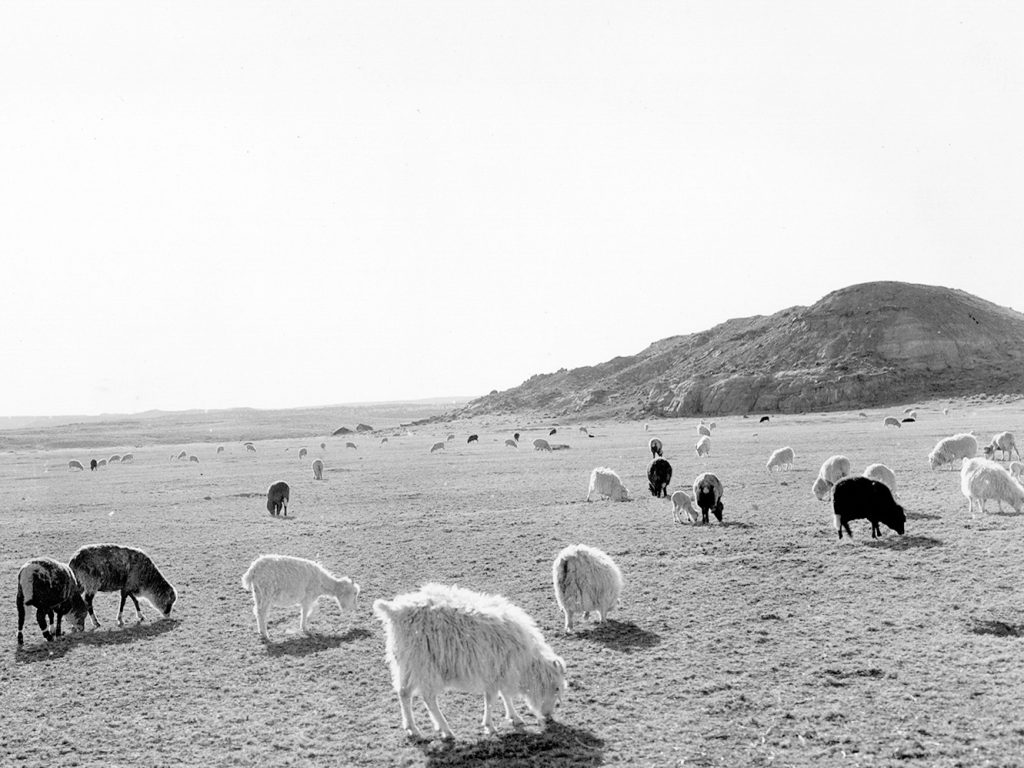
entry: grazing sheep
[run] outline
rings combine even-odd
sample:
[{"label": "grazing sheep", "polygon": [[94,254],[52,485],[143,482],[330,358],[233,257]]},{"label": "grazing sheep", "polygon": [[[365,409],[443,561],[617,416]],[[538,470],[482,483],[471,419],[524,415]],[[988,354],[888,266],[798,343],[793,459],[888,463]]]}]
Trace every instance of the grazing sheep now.
[{"label": "grazing sheep", "polygon": [[943,414],[944,416],[948,416],[950,412],[950,409],[948,408],[944,408],[943,410]]},{"label": "grazing sheep", "polygon": [[439,441],[434,443],[430,449],[430,453],[441,450],[445,450],[446,446],[445,441]]},{"label": "grazing sheep", "polygon": [[198,457],[194,455],[190,455],[189,457],[189,461],[191,462],[198,463],[200,461]]},{"label": "grazing sheep", "polygon": [[98,464],[97,460],[91,458],[90,463],[90,471],[95,471],[98,465]]},{"label": "grazing sheep", "polygon": [[848,521],[858,519],[870,520],[873,540],[881,535],[879,523],[883,523],[900,535],[904,534],[906,517],[904,510],[893,498],[891,490],[883,483],[863,476],[848,476],[840,479],[835,485],[833,497],[834,524],[841,541],[844,527],[848,535],[853,538]]},{"label": "grazing sheep", "polygon": [[315,459],[311,464],[314,480],[323,480],[324,463],[321,459]]},{"label": "grazing sheep", "polygon": [[518,443],[514,440],[509,438],[504,441],[505,446],[508,447],[518,448]]},{"label": "grazing sheep", "polygon": [[50,558],[40,557],[28,561],[19,569],[16,602],[18,618],[17,645],[24,645],[23,631],[27,606],[35,606],[37,623],[48,643],[62,635],[62,620],[64,615],[70,614],[72,622],[71,631],[83,631],[88,610],[81,593],[82,589],[70,567]]},{"label": "grazing sheep", "polygon": [[242,577],[241,581],[243,588],[251,590],[259,633],[265,641],[270,639],[267,630],[267,614],[273,606],[286,607],[300,605],[300,630],[309,633],[308,622],[321,596],[334,598],[341,610],[354,611],[360,587],[347,577],[336,577],[317,563],[307,559],[283,555],[269,554],[256,558]]},{"label": "grazing sheep", "polygon": [[896,479],[895,474],[892,469],[885,465],[880,463],[873,463],[864,469],[863,476],[882,483],[887,486],[895,498],[896,496]]},{"label": "grazing sheep", "polygon": [[267,494],[267,509],[273,517],[282,514],[287,518],[287,509],[290,493],[289,485],[283,481],[279,481],[272,484],[269,488]]},{"label": "grazing sheep", "polygon": [[107,459],[100,459],[97,463],[97,468],[104,467],[105,467],[107,463]]},{"label": "grazing sheep", "polygon": [[586,426],[582,426],[578,428],[580,433],[581,433],[589,436],[589,431],[587,427]]},{"label": "grazing sheep", "polygon": [[994,459],[996,449],[1000,451],[1002,460],[1011,460],[1015,451],[1018,459],[1021,459],[1021,455],[1015,443],[1015,437],[1013,433],[1009,432],[1002,432],[993,436],[991,443],[985,447],[984,452],[987,458]]},{"label": "grazing sheep", "polygon": [[717,426],[716,422],[712,422],[709,424],[709,428],[712,430],[714,430]]},{"label": "grazing sheep", "polygon": [[712,473],[705,472],[697,476],[693,485],[693,494],[696,505],[701,509],[702,524],[707,524],[709,520],[709,512],[713,513],[717,520],[721,523],[724,506],[721,500],[723,493],[722,483],[717,476]]},{"label": "grazing sheep", "polygon": [[885,417],[883,424],[886,427],[892,426],[900,429],[901,425],[899,418],[888,416],[890,417]]},{"label": "grazing sheep", "polygon": [[766,415],[764,415],[759,419],[759,423],[771,422],[770,421],[770,417]]},{"label": "grazing sheep", "polygon": [[547,440],[542,438],[538,438],[533,440],[533,444],[535,451],[551,451],[551,447]]},{"label": "grazing sheep", "polygon": [[450,432],[447,436],[446,441],[451,441],[455,439],[455,434]]},{"label": "grazing sheep", "polygon": [[382,437],[380,443],[382,445],[386,444],[389,442],[388,437]]},{"label": "grazing sheep", "polygon": [[326,450],[326,444],[325,442],[321,442],[320,445],[321,450]]},{"label": "grazing sheep", "polygon": [[224,453],[225,449],[224,446],[218,446],[216,453],[219,454]]},{"label": "grazing sheep", "polygon": [[358,449],[357,445],[353,442],[349,441],[344,446],[348,449]]},{"label": "grazing sheep", "polygon": [[671,496],[671,501],[673,505],[673,518],[675,522],[682,523],[681,513],[685,512],[688,520],[692,523],[696,523],[698,518],[698,513],[693,506],[693,501],[689,494],[681,490],[674,492]]},{"label": "grazing sheep", "polygon": [[108,458],[108,464],[120,463],[121,459],[121,455],[115,454]]},{"label": "grazing sheep", "polygon": [[80,470],[84,471],[84,466],[77,460],[70,460],[68,463],[69,470]]},{"label": "grazing sheep", "polygon": [[1009,503],[1018,514],[1024,507],[1024,488],[1009,472],[998,463],[987,459],[964,459],[961,471],[961,491],[969,502],[969,511],[973,516],[974,502],[978,502],[980,512],[985,513],[984,505],[986,500],[996,500],[1001,511],[1003,502]]},{"label": "grazing sheep", "polygon": [[592,470],[590,477],[588,492],[586,500],[590,502],[595,493],[601,496],[607,497],[613,501],[631,501],[629,493],[614,470],[606,467],[599,467]]},{"label": "grazing sheep", "polygon": [[1009,466],[1009,470],[1011,474],[1014,478],[1020,479],[1024,470],[1024,464],[1019,461],[1012,461]]},{"label": "grazing sheep", "polygon": [[134,548],[110,544],[99,544],[81,547],[70,560],[69,565],[84,592],[84,600],[95,627],[101,626],[93,612],[93,598],[99,592],[120,591],[121,595],[117,624],[123,626],[123,613],[126,600],[130,597],[134,605],[139,623],[144,620],[137,597],[142,597],[154,606],[165,618],[169,617],[176,598],[176,590],[163,576],[146,553]]},{"label": "grazing sheep", "polygon": [[649,424],[644,424],[644,431],[649,431]]},{"label": "grazing sheep", "polygon": [[813,485],[812,490],[817,498],[823,501],[831,495],[833,486],[841,479],[851,474],[851,465],[849,459],[840,455],[834,455],[825,461],[820,468],[818,476]]},{"label": "grazing sheep", "polygon": [[916,421],[918,417],[916,410],[911,410],[908,415],[910,419]]},{"label": "grazing sheep", "polygon": [[700,437],[695,446],[696,453],[698,457],[703,457],[710,454],[711,446],[711,441],[709,436],[705,435]]},{"label": "grazing sheep", "polygon": [[573,614],[583,612],[585,620],[591,610],[598,614],[598,623],[602,623],[609,612],[618,602],[623,586],[622,574],[610,556],[601,550],[582,544],[568,546],[560,551],[553,564],[552,573],[556,601],[565,616],[565,631],[570,634],[574,629]]},{"label": "grazing sheep", "polygon": [[978,445],[977,440],[972,434],[960,433],[942,439],[937,443],[928,457],[931,469],[936,469],[944,464],[949,464],[953,466],[954,461],[964,458],[972,458],[977,455]]},{"label": "grazing sheep", "polygon": [[418,592],[398,596],[391,601],[376,600],[372,610],[383,625],[386,637],[386,655],[400,705],[403,728],[410,737],[422,738],[412,714],[411,698],[415,693],[422,697],[436,731],[445,739],[455,738],[438,704],[438,695],[449,689],[484,694],[483,728],[493,734],[492,710],[501,696],[507,718],[517,725],[524,724],[513,704],[513,697],[522,693],[537,718],[550,719],[565,687],[565,662],[548,646],[536,625],[527,614],[501,596],[479,593],[453,586],[426,584]]},{"label": "grazing sheep", "polygon": [[520,434],[519,432],[515,432],[513,436],[513,439],[518,443],[520,440]]},{"label": "grazing sheep", "polygon": [[910,414],[914,409],[914,407],[910,406],[912,407],[907,407],[903,409],[903,413],[906,414]]},{"label": "grazing sheep", "polygon": [[776,468],[782,469],[789,469],[792,467],[795,457],[793,449],[787,446],[776,450],[771,454],[767,462],[766,467],[769,474]]},{"label": "grazing sheep", "polygon": [[649,448],[652,454],[652,459],[663,455],[663,444],[661,440],[657,438],[651,438],[649,442]]},{"label": "grazing sheep", "polygon": [[697,431],[699,436],[706,436],[711,437],[711,429],[707,426],[703,424],[699,424]]},{"label": "grazing sheep", "polygon": [[299,459],[302,459],[306,457],[308,453],[308,450],[304,447],[300,449],[298,455]]},{"label": "grazing sheep", "polygon": [[472,434],[468,436],[467,440],[467,444],[474,442],[478,442],[479,438],[478,434]]},{"label": "grazing sheep", "polygon": [[552,436],[556,434],[557,432],[557,428],[552,428],[549,432],[549,436]]},{"label": "grazing sheep", "polygon": [[176,456],[177,460],[187,460],[188,456],[188,454],[185,450],[181,450]]},{"label": "grazing sheep", "polygon": [[647,473],[650,493],[657,498],[669,496],[668,491],[668,486],[671,480],[672,474],[672,468],[670,463],[663,458],[658,458],[653,460],[649,466]]},{"label": "grazing sheep", "polygon": [[246,447],[246,451],[249,452],[256,453],[256,449],[254,445],[252,444],[248,444],[244,447]]},{"label": "grazing sheep", "polygon": [[124,454],[121,458],[121,464],[134,463],[134,458],[133,454],[127,453],[129,454]]}]

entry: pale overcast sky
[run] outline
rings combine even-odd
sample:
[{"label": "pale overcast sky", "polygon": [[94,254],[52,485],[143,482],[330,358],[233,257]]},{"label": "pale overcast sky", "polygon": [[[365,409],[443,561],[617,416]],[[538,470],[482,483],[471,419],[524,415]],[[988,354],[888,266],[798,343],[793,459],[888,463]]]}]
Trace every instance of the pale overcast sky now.
[{"label": "pale overcast sky", "polygon": [[0,306],[0,416],[241,406],[278,407],[483,393],[516,385],[531,375],[635,353],[657,338],[705,329],[730,317],[770,313],[860,281],[892,279],[958,287],[998,304],[1024,310],[1024,6],[1018,3],[856,2],[374,2],[6,3],[0,9],[0,242],[4,299]]}]

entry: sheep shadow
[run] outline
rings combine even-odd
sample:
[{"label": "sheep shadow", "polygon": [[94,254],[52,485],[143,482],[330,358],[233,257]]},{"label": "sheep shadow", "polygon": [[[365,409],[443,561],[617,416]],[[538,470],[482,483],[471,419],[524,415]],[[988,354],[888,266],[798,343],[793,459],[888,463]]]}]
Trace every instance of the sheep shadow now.
[{"label": "sheep shadow", "polygon": [[264,642],[268,655],[272,657],[288,656],[301,657],[340,647],[345,644],[372,637],[372,632],[364,628],[354,628],[341,635],[332,635],[306,634],[287,638],[281,641]]},{"label": "sheep shadow", "polygon": [[1016,624],[995,620],[988,620],[972,619],[970,630],[973,634],[984,635],[991,635],[999,637],[1024,637],[1024,624]]},{"label": "sheep shadow", "polygon": [[944,545],[944,541],[929,536],[917,535],[903,535],[905,536],[885,537],[878,539],[865,541],[865,545],[876,548],[888,549],[898,551],[921,548],[926,549]]},{"label": "sheep shadow", "polygon": [[907,511],[905,514],[907,520],[938,520],[942,519],[942,515],[928,513]]},{"label": "sheep shadow", "polygon": [[176,628],[181,620],[172,618],[119,627],[115,624],[79,633],[69,634],[66,630],[64,635],[53,642],[34,643],[24,646],[18,646],[15,658],[18,663],[32,663],[61,658],[74,648],[80,646],[113,646],[142,641],[159,636]]},{"label": "sheep shadow", "polygon": [[428,768],[464,768],[474,766],[542,766],[556,768],[584,768],[603,765],[605,741],[587,730],[551,721],[540,732],[531,732],[521,728],[470,743],[425,741],[418,743],[426,758]]},{"label": "sheep shadow", "polygon": [[625,653],[629,653],[635,650],[654,647],[661,642],[661,636],[653,632],[646,630],[631,622],[622,622],[607,618],[603,623],[595,625],[586,632],[577,632],[567,637],[577,640],[591,640],[599,643],[611,649]]}]

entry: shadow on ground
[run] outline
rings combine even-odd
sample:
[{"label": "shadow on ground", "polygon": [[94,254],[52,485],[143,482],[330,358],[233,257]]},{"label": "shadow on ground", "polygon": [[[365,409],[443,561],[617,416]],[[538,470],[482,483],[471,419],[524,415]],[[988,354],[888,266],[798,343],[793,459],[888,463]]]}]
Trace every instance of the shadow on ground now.
[{"label": "shadow on ground", "polygon": [[523,729],[501,733],[496,737],[487,738],[471,743],[423,741],[419,745],[427,759],[427,768],[448,768],[456,766],[541,766],[557,768],[586,768],[603,764],[604,741],[587,730],[555,722],[549,722],[541,732],[530,732]]},{"label": "shadow on ground", "polygon": [[371,637],[372,633],[364,628],[354,628],[342,635],[319,635],[315,634],[295,636],[278,642],[272,641],[266,644],[267,654],[274,657],[286,655],[300,657],[339,647],[345,644]]},{"label": "shadow on ground", "polygon": [[631,622],[623,622],[607,619],[603,624],[598,624],[588,631],[576,633],[566,637],[578,640],[587,640],[597,642],[611,649],[627,653],[640,649],[653,647],[661,642],[661,637],[656,633],[646,630]]},{"label": "shadow on ground", "polygon": [[904,535],[906,536],[886,537],[879,539],[865,541],[865,544],[870,547],[889,549],[899,551],[921,548],[931,548],[944,545],[944,541],[929,536],[917,535]]},{"label": "shadow on ground", "polygon": [[938,520],[942,519],[941,515],[928,513],[907,511],[905,514],[907,520]]},{"label": "shadow on ground", "polygon": [[[111,646],[142,641],[161,635],[172,630],[181,622],[177,619],[162,619],[158,621],[132,624],[120,628],[115,624],[110,627],[104,626],[99,629],[70,634],[65,628],[63,636],[51,642],[33,643],[18,647],[15,659],[20,663],[32,663],[62,657],[77,646]],[[26,642],[31,641],[31,636],[26,626]]]},{"label": "shadow on ground", "polygon": [[995,620],[986,620],[972,619],[970,630],[972,633],[982,635],[993,635],[999,637],[1024,637],[1024,624],[1015,623],[1011,623]]}]

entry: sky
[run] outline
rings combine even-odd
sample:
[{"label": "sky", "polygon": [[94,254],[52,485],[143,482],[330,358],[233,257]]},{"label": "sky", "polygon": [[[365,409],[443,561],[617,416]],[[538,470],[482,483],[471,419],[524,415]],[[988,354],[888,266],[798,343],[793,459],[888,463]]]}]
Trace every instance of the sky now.
[{"label": "sky", "polygon": [[1024,5],[998,2],[398,2],[7,3],[0,10],[0,301],[0,416],[244,407],[270,408],[480,394],[517,385],[530,376],[636,353],[658,338],[702,330],[727,319],[812,303],[834,289],[869,280],[897,280],[951,286],[1022,311],[1024,224]]}]

